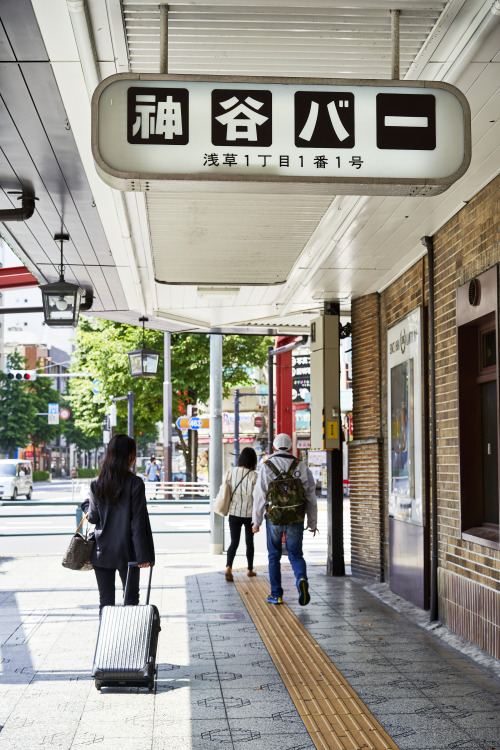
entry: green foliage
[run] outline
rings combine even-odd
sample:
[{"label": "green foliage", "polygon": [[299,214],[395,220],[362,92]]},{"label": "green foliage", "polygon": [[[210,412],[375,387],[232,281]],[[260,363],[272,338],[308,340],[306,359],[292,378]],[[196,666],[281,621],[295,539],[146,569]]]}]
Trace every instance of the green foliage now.
[{"label": "green foliage", "polygon": [[77,468],[77,477],[80,478],[92,478],[96,477],[99,472],[99,469],[81,468]]},{"label": "green foliage", "polygon": [[[142,342],[142,334],[138,328],[109,321],[81,317],[76,336],[76,348],[74,358],[74,369],[79,372],[84,371],[91,375],[87,378],[73,378],[70,382],[68,398],[70,402],[75,424],[86,436],[101,436],[102,443],[102,418],[108,412],[112,397],[122,397],[132,390],[135,394],[134,424],[136,432],[151,433],[155,432],[155,423],[161,419],[159,406],[162,402],[162,380],[160,376],[153,378],[132,378],[129,373],[128,351],[138,348]],[[117,432],[127,432],[127,400],[117,402]],[[151,331],[146,341],[150,348],[160,348],[160,334]],[[99,394],[93,394],[93,381],[96,377],[99,381]]]},{"label": "green foliage", "polygon": [[[151,378],[134,378],[129,375],[128,352],[142,345],[142,329],[110,321],[82,317],[76,335],[76,347],[73,366],[76,371],[90,373],[89,378],[71,378],[69,399],[76,426],[87,436],[102,436],[102,417],[108,412],[112,396],[119,397],[132,390],[135,394],[134,415],[134,430],[136,435],[156,436],[156,424],[163,419],[163,332],[151,331],[146,332],[146,346],[161,352],[158,375]],[[207,403],[209,398],[210,337],[206,335],[184,334],[171,334],[172,407],[174,420],[186,411],[186,404]],[[230,387],[251,385],[253,381],[247,368],[263,366],[267,360],[267,348],[274,343],[270,337],[238,336],[225,336],[223,344],[223,380],[224,394],[228,395]],[[117,402],[117,432],[127,432],[127,400]],[[99,394],[93,394],[93,379],[99,379]]]},{"label": "green foliage", "polygon": [[146,455],[148,451],[148,446],[152,443],[156,443],[158,436],[157,429],[152,433],[144,433],[142,432],[136,433],[137,446],[138,456]]},{"label": "green foliage", "polygon": [[60,392],[52,387],[53,381],[49,377],[37,376],[37,379],[30,383],[28,390],[36,408],[36,413],[40,415],[34,418],[30,433],[33,445],[48,443],[55,439],[61,432],[60,426],[48,424],[48,418],[46,415],[48,411],[48,403],[60,403]]},{"label": "green foliage", "polygon": [[102,431],[97,435],[87,435],[75,422],[75,416],[71,406],[64,396],[61,400],[61,408],[67,408],[70,412],[70,416],[68,420],[60,421],[60,430],[65,436],[68,444],[74,444],[79,450],[86,451],[93,450],[102,446]]},{"label": "green foliage", "polygon": [[[174,419],[185,412],[185,406],[190,403],[207,403],[209,398],[210,336],[191,334],[172,334],[171,339],[172,354],[171,361]],[[267,361],[267,348],[273,344],[271,337],[245,336],[234,335],[223,337],[223,396],[228,397],[231,387],[250,385],[254,382],[248,373],[248,368],[264,366]]]},{"label": "green foliage", "polygon": [[48,481],[51,472],[47,471],[35,470],[33,472],[33,481],[35,482],[44,481]]},{"label": "green foliage", "polygon": [[[35,423],[37,419],[36,414],[38,410],[33,395],[33,385],[37,382],[10,380],[4,372],[0,372],[0,446],[10,457],[14,457],[14,451],[17,446],[23,446],[27,445]],[[7,357],[9,369],[22,369],[25,365],[25,359],[17,351]]]}]

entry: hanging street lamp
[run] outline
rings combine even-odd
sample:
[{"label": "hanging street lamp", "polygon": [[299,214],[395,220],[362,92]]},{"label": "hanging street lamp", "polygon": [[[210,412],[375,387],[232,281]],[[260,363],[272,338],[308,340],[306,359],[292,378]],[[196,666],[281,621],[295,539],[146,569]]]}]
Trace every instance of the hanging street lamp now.
[{"label": "hanging street lamp", "polygon": [[145,347],[145,333],[144,324],[148,321],[148,317],[142,317],[138,320],[143,323],[143,339],[141,348],[128,353],[130,370],[131,376],[138,377],[149,377],[156,376],[158,369],[160,354],[159,352]]},{"label": "hanging street lamp", "polygon": [[[64,278],[63,247],[63,242],[69,240],[69,234],[54,234],[54,240],[61,242],[60,277],[58,282],[40,285],[40,289],[42,293],[43,308],[45,323],[51,327],[77,327],[80,309],[90,309],[92,301],[92,294],[83,290],[79,285],[66,282]],[[82,295],[85,295],[85,303],[82,304]]]}]

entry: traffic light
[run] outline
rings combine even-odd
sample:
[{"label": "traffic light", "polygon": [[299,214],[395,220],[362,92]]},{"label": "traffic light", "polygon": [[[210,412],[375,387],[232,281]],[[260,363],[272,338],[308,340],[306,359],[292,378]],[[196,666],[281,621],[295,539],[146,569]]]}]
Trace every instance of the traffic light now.
[{"label": "traffic light", "polygon": [[37,375],[36,370],[11,370],[7,377],[11,380],[17,380],[32,381],[36,380]]}]

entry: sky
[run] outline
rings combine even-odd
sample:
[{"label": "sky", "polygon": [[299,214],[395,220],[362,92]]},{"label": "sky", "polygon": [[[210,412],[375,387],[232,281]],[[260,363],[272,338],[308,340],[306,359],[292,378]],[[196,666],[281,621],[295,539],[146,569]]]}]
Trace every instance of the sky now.
[{"label": "sky", "polygon": [[[8,345],[16,344],[23,345],[28,345],[32,344],[45,345],[49,348],[54,346],[65,351],[71,352],[73,339],[75,331],[71,328],[52,328],[45,325],[43,313],[23,313],[23,308],[30,307],[42,307],[41,291],[36,287],[23,289],[6,290],[0,293],[0,307],[14,307],[19,308],[19,312],[4,316],[0,315],[0,323],[2,323],[4,343]],[[0,265],[4,268],[18,267],[23,265],[2,239],[0,237]]]}]

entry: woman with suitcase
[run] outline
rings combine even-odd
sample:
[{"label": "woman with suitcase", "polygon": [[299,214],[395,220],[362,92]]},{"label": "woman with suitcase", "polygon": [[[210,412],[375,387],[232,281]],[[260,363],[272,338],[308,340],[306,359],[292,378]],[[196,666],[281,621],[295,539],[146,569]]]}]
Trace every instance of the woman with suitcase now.
[{"label": "woman with suitcase", "polygon": [[154,563],[154,543],[146,505],[145,486],[143,480],[132,472],[136,457],[136,442],[126,434],[117,434],[110,440],[104,460],[97,478],[91,482],[89,498],[82,503],[82,510],[88,513],[88,520],[95,525],[95,543],[92,559],[99,592],[100,612],[104,606],[115,606],[115,577],[118,570],[124,588],[129,562],[136,561],[139,567],[130,568],[128,594],[126,604],[135,605],[139,604],[139,568],[147,568]]}]

